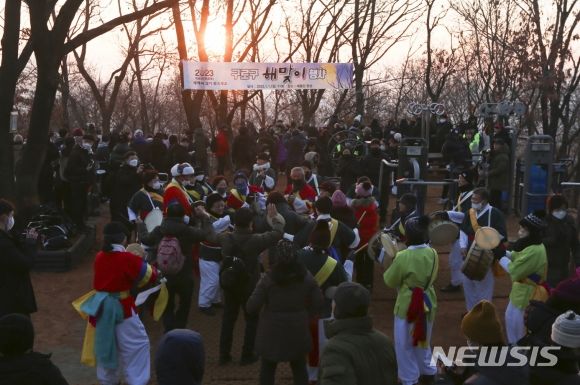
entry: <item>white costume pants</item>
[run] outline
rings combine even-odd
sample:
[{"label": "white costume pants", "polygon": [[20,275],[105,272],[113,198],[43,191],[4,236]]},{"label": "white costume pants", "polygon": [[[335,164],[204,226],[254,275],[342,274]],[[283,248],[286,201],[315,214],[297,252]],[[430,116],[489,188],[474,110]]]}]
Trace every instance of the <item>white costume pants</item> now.
[{"label": "white costume pants", "polygon": [[201,259],[199,260],[200,276],[200,285],[198,301],[198,306],[201,308],[206,308],[211,307],[212,304],[219,303],[221,299],[219,281],[219,272],[220,266],[218,262]]},{"label": "white costume pants", "polygon": [[421,375],[435,375],[437,372],[437,368],[431,365],[432,354],[430,345],[433,323],[427,322],[427,337],[428,348],[422,348],[412,345],[412,330],[413,324],[409,323],[404,319],[395,316],[394,321],[394,335],[395,349],[398,368],[398,376],[403,385],[413,385],[417,383]]},{"label": "white costume pants", "polygon": [[464,278],[461,268],[463,262],[463,258],[459,241],[458,238],[453,244],[449,256],[449,264],[451,275],[451,285],[456,286],[462,285]]},{"label": "white costume pants", "polygon": [[[327,318],[325,319],[319,319],[318,322],[318,334],[317,332],[318,337],[317,341],[313,341],[314,343],[318,342],[319,360],[320,360],[322,353],[327,342],[327,340],[324,329],[324,322],[333,318]],[[307,369],[308,373],[309,381],[318,381],[318,373],[319,369],[318,366],[310,366],[307,360]]]},{"label": "white costume pants", "polygon": [[123,369],[125,377],[125,380],[128,385],[144,385],[148,384],[150,377],[150,346],[148,337],[145,328],[138,315],[134,314],[116,326],[115,331],[119,362],[119,366],[117,370],[103,368],[97,364],[97,378],[101,385],[116,385],[120,383],[121,375]]},{"label": "white costume pants", "polygon": [[519,340],[525,336],[526,332],[524,320],[524,310],[520,309],[513,305],[510,300],[506,309],[505,316],[506,332],[508,343],[511,345],[515,345]]},{"label": "white costume pants", "polygon": [[483,280],[479,281],[471,280],[464,276],[463,285],[464,293],[466,304],[467,311],[469,311],[477,304],[482,300],[487,300],[491,302],[492,300],[494,288],[494,277],[491,269],[488,269],[487,273]]}]

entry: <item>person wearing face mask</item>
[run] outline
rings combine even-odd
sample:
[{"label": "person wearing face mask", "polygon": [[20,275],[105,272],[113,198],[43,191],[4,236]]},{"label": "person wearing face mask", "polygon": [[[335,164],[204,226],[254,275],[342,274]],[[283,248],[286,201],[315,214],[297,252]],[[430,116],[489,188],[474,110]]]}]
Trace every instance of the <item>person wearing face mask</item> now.
[{"label": "person wearing face mask", "polygon": [[548,261],[548,273],[547,280],[551,287],[555,287],[560,282],[570,276],[570,265],[573,264],[576,268],[580,267],[580,246],[577,235],[577,229],[573,219],[567,215],[568,204],[564,196],[558,195],[553,195],[548,202],[548,208],[549,214],[546,219],[547,226],[543,242],[546,248]]},{"label": "person wearing face mask", "polygon": [[[199,311],[206,315],[211,316],[215,315],[215,308],[221,306],[221,299],[219,281],[219,269],[222,258],[220,245],[216,242],[205,240],[200,243],[199,259],[200,277],[200,285],[198,301]],[[214,192],[209,195],[206,200],[206,205],[209,216],[209,220],[213,227],[215,233],[220,234],[231,230],[231,217],[225,211],[225,201],[219,194]]]},{"label": "person wearing face mask", "polygon": [[432,381],[438,369],[431,365],[431,353],[430,344],[433,324],[437,307],[437,298],[433,284],[438,274],[438,253],[428,245],[428,235],[429,217],[418,217],[405,221],[406,244],[408,248],[398,252],[391,265],[382,276],[387,286],[398,290],[397,298],[394,309],[394,338],[399,380],[404,385],[410,385]]},{"label": "person wearing face mask", "polygon": [[12,204],[6,200],[0,199],[0,251],[0,262],[3,266],[0,270],[0,312],[0,317],[13,313],[20,313],[28,316],[37,311],[35,296],[29,273],[33,266],[36,255],[38,233],[33,229],[27,231],[24,242],[20,241],[10,233],[14,226],[14,208]]},{"label": "person wearing face mask", "polygon": [[182,163],[180,164],[175,164],[171,169],[171,174],[173,178],[169,184],[165,187],[164,196],[163,194],[164,210],[166,211],[168,206],[172,203],[177,202],[183,207],[186,216],[192,216],[192,205],[194,201],[190,195],[188,194],[186,189],[193,185],[195,170],[189,163]]},{"label": "person wearing face mask", "polygon": [[315,174],[313,170],[313,164],[311,161],[305,160],[302,165],[304,171],[306,183],[314,190],[317,196],[321,195],[320,194],[320,187],[322,179],[319,175]]},{"label": "person wearing face mask", "polygon": [[[485,226],[494,228],[499,234],[502,242],[493,252],[497,260],[504,255],[505,248],[502,243],[506,240],[506,225],[505,218],[502,212],[489,204],[489,194],[487,190],[483,188],[476,188],[471,196],[471,207],[465,215],[463,222],[460,227],[460,237],[459,242],[462,255],[465,257],[475,238],[475,234],[478,229]],[[464,276],[463,285],[467,311],[471,310],[477,303],[483,300],[491,301],[493,296],[494,282],[494,276],[490,267],[487,272],[483,280],[479,281],[470,279]]]},{"label": "person wearing face mask", "polygon": [[260,153],[256,158],[256,163],[253,165],[252,172],[249,179],[249,183],[256,186],[261,187],[264,191],[269,192],[273,190],[276,186],[277,178],[277,174],[275,170],[271,167],[270,162],[270,158],[269,154],[265,153]]},{"label": "person wearing face mask", "polygon": [[142,188],[133,195],[130,200],[128,205],[129,213],[129,219],[134,220],[137,216],[143,220],[144,220],[151,211],[155,209],[163,209],[163,204],[162,185],[159,179],[157,171],[152,169],[148,169],[143,171],[142,178]]},{"label": "person wearing face mask", "polygon": [[222,175],[217,175],[219,176],[215,176],[212,182],[213,190],[219,194],[222,198],[226,202],[229,195],[228,186],[228,182],[226,178]]},{"label": "person wearing face mask", "polygon": [[94,167],[94,159],[92,149],[96,139],[90,135],[84,135],[80,144],[76,144],[71,151],[64,171],[64,176],[69,183],[70,191],[70,210],[71,218],[75,224],[80,229],[84,229],[85,225],[85,217],[87,210],[87,205],[88,191],[90,186],[94,181],[95,176]]},{"label": "person wearing face mask", "polygon": [[256,200],[263,199],[263,190],[256,186],[249,184],[247,175],[242,171],[238,171],[234,177],[234,188],[230,190],[230,194],[227,199],[227,207],[230,209],[236,210],[243,207],[247,207]]},{"label": "person wearing face mask", "polygon": [[128,209],[129,202],[135,193],[136,193],[142,188],[142,174],[144,169],[143,165],[139,165],[139,160],[135,151],[130,151],[125,154],[123,163],[116,173],[113,181],[110,204],[111,217],[113,221],[121,222],[128,229],[132,228],[130,221]]},{"label": "person wearing face mask", "polygon": [[290,173],[290,178],[291,182],[287,187],[284,193],[288,196],[289,201],[293,207],[304,207],[305,205],[306,212],[310,212],[312,203],[316,201],[316,191],[306,182],[304,169],[301,167],[294,167]]},{"label": "person wearing face mask", "polygon": [[205,201],[206,197],[212,190],[211,186],[206,183],[205,172],[201,168],[196,168],[194,175],[194,184],[186,188],[187,191],[194,201],[194,202]]},{"label": "person wearing face mask", "polygon": [[[179,242],[181,251],[185,257],[183,265],[180,271],[174,274],[166,274],[169,297],[167,307],[163,315],[163,321],[165,332],[175,329],[182,329],[187,327],[187,322],[194,289],[193,262],[192,254],[195,246],[206,240],[215,240],[215,234],[208,214],[202,206],[195,206],[192,214],[200,225],[199,227],[188,226],[189,218],[185,214],[184,208],[178,203],[171,203],[167,209],[167,214],[160,226],[156,227],[152,232],[148,232],[144,223],[138,221],[139,238],[143,244],[153,247],[159,244],[164,237],[175,237]],[[179,297],[178,306],[175,298]]]},{"label": "person wearing face mask", "polygon": [[543,233],[546,225],[543,219],[545,212],[536,212],[527,215],[519,222],[518,240],[515,244],[512,252],[508,252],[500,260],[500,264],[508,273],[512,281],[512,287],[509,298],[509,303],[506,310],[505,317],[506,332],[508,343],[515,344],[527,333],[524,323],[524,311],[532,299],[545,301],[548,297],[548,293],[544,286],[548,267],[545,247],[542,243]]}]

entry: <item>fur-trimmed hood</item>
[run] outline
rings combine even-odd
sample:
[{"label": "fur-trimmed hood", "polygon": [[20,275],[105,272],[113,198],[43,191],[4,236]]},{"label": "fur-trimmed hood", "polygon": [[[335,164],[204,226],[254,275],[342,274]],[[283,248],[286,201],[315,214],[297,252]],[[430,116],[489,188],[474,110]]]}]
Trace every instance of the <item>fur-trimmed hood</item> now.
[{"label": "fur-trimmed hood", "polygon": [[351,205],[354,209],[355,208],[363,206],[369,206],[373,204],[376,204],[376,200],[374,197],[370,196],[371,197],[360,198],[356,198],[351,201]]}]

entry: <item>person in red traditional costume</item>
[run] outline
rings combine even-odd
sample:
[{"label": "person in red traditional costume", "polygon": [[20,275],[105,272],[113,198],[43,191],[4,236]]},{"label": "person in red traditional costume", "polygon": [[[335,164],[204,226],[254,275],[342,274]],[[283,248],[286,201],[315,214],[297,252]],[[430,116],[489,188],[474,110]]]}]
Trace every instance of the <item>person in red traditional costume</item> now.
[{"label": "person in red traditional costume", "polygon": [[292,194],[296,196],[296,198],[313,203],[316,199],[317,195],[316,192],[306,181],[304,169],[301,167],[296,167],[291,170],[290,176],[291,182],[286,188],[285,194]]},{"label": "person in red traditional costume", "polygon": [[262,189],[256,186],[250,185],[248,182],[248,176],[242,171],[237,171],[233,180],[235,188],[230,190],[230,194],[227,198],[226,203],[228,208],[235,210],[244,207],[249,207],[249,204],[256,199],[262,199],[265,207],[265,201]]},{"label": "person in red traditional costume", "polygon": [[356,282],[361,284],[370,291],[372,291],[373,283],[374,261],[367,257],[367,249],[369,241],[377,232],[379,228],[379,218],[378,205],[374,197],[372,196],[373,186],[369,179],[365,179],[364,182],[356,183],[355,188],[356,198],[352,200],[352,207],[354,211],[359,231],[360,240],[359,247],[355,253],[355,262]]},{"label": "person in red traditional costume", "polygon": [[157,270],[136,255],[125,251],[127,229],[120,222],[111,222],[105,226],[103,249],[95,256],[93,286],[96,293],[90,301],[97,317],[90,317],[90,322],[96,326],[95,343],[95,352],[97,367],[97,376],[100,383],[104,385],[120,384],[120,373],[119,366],[123,367],[126,383],[133,385],[146,385],[150,378],[150,348],[149,339],[142,323],[136,312],[135,299],[130,292],[131,288],[143,286],[157,280]]},{"label": "person in red traditional costume", "polygon": [[169,204],[175,201],[181,204],[185,211],[186,216],[191,217],[192,213],[192,207],[193,199],[187,192],[188,187],[193,186],[195,179],[195,172],[193,167],[188,163],[175,164],[171,169],[171,173],[173,178],[171,182],[166,186],[163,198],[163,203],[164,211],[166,211]]}]

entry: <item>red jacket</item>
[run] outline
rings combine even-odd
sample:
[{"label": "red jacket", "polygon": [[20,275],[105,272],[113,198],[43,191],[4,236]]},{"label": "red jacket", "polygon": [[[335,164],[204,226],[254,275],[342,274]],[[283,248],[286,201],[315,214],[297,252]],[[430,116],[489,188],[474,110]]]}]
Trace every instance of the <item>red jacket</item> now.
[{"label": "red jacket", "polygon": [[[236,210],[242,207],[246,201],[247,196],[239,194],[236,189],[232,189],[229,194],[227,198],[226,203],[227,207]],[[248,185],[249,195],[258,193],[262,193],[264,192],[262,188],[252,185]]]},{"label": "red jacket", "polygon": [[165,213],[168,206],[172,201],[176,201],[180,203],[183,207],[186,215],[192,217],[192,210],[190,201],[189,197],[185,191],[181,188],[171,182],[167,187],[164,193],[163,200],[163,209]]},{"label": "red jacket", "polygon": [[[315,202],[317,196],[316,192],[309,184],[305,184],[303,188],[299,191],[298,195],[299,195],[300,199],[312,202]],[[288,184],[284,193],[287,194],[292,194],[293,190],[293,188],[292,184]]]},{"label": "red jacket", "polygon": [[[371,199],[368,198],[364,199],[357,199],[353,200],[352,206],[355,212],[355,217],[357,221],[361,220],[358,226],[359,231],[360,241],[359,245],[363,246],[375,235],[379,228],[379,217],[376,203]],[[360,220],[363,215],[365,217]]]},{"label": "red jacket", "polygon": [[[96,254],[94,265],[94,277],[93,286],[96,291],[110,292],[115,293],[126,292],[136,286],[144,286],[145,284],[154,282],[157,278],[157,270],[148,264],[141,258],[129,252],[106,252],[102,251]],[[132,311],[136,310],[134,297],[129,294],[127,297],[121,296],[120,302],[123,307],[125,318],[131,317]]]},{"label": "red jacket", "polygon": [[228,155],[230,150],[229,149],[229,142],[226,133],[221,130],[217,132],[216,139],[216,148],[215,155],[218,157],[223,157]]}]

